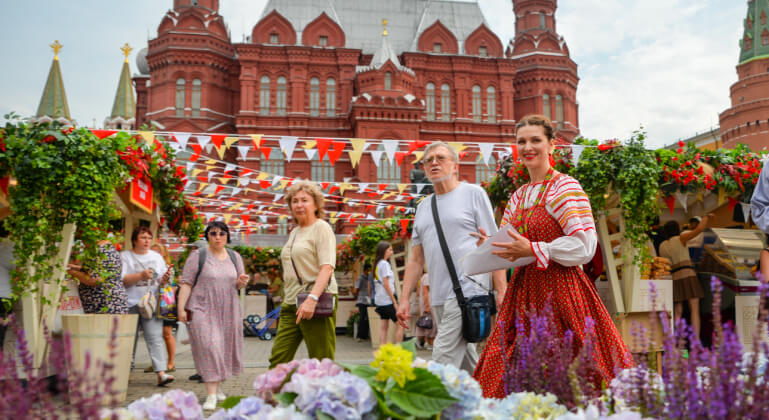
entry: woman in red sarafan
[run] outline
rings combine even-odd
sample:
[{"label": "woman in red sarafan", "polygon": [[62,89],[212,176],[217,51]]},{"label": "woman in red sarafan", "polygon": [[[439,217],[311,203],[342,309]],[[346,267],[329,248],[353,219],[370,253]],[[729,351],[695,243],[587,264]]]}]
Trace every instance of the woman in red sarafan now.
[{"label": "woman in red sarafan", "polygon": [[[514,365],[516,334],[516,321],[533,309],[540,313],[549,302],[561,337],[568,329],[574,333],[575,352],[585,340],[585,321],[589,316],[595,323],[595,348],[593,354],[596,369],[608,385],[617,370],[633,366],[632,359],[608,312],[599,297],[595,287],[580,267],[593,258],[597,244],[597,235],[588,197],[575,179],[552,170],[549,157],[553,150],[553,126],[545,116],[531,115],[520,120],[517,126],[517,152],[530,174],[531,182],[521,187],[511,196],[499,229],[507,229],[514,242],[492,244],[502,249],[493,253],[511,261],[526,257],[536,257],[536,262],[517,268],[508,286],[497,321],[474,373],[481,386],[484,397],[502,398],[506,396],[504,369]],[[501,338],[506,343],[504,347],[500,344]]]}]

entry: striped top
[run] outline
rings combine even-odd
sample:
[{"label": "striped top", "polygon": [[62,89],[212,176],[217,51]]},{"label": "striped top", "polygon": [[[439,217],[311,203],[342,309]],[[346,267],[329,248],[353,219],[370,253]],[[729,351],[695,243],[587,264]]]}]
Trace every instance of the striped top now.
[{"label": "striped top", "polygon": [[[532,242],[532,249],[537,260],[536,265],[538,269],[546,269],[551,260],[564,266],[578,266],[589,262],[594,256],[598,239],[594,221],[588,197],[577,180],[569,176],[563,174],[553,179],[553,183],[544,199],[544,206],[549,214],[558,221],[565,235],[551,242]],[[500,229],[513,222],[513,215],[522,199],[524,201],[523,209],[529,209],[533,205],[544,183],[530,183],[519,188],[512,196],[506,208],[500,225]]]}]

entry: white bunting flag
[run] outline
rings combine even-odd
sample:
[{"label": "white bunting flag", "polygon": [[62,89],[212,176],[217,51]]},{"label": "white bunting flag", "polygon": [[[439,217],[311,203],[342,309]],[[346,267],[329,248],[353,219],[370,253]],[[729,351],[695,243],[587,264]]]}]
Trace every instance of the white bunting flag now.
[{"label": "white bunting flag", "polygon": [[376,217],[372,216],[374,215],[368,214],[366,217],[366,219],[371,220],[376,220]]},{"label": "white bunting flag", "polygon": [[276,193],[273,202],[277,202],[285,195],[281,193]]},{"label": "white bunting flag", "polygon": [[247,187],[251,181],[248,177],[240,177],[238,180],[239,184],[244,187]]},{"label": "white bunting flag", "polygon": [[251,147],[249,146],[237,146],[238,151],[241,158],[241,160],[245,161],[247,157],[248,152]]},{"label": "white bunting flag", "polygon": [[489,164],[489,160],[492,155],[493,149],[495,145],[493,144],[495,143],[479,143],[478,146],[480,150],[481,156],[485,165],[488,166]]},{"label": "white bunting flag", "polygon": [[272,186],[273,188],[277,186],[281,179],[284,177],[277,175],[273,178]]},{"label": "white bunting flag", "polygon": [[370,152],[375,165],[378,169],[381,159],[381,157],[384,152],[382,151],[372,151]]},{"label": "white bunting flag", "polygon": [[679,202],[683,208],[684,212],[688,211],[687,210],[687,195],[678,191],[675,194],[676,198]]},{"label": "white bunting flag", "polygon": [[267,217],[267,216],[262,215],[258,217],[261,222],[266,224],[268,220]]},{"label": "white bunting flag", "polygon": [[740,203],[742,210],[744,218],[745,223],[747,223],[748,222],[751,215],[751,205],[748,203]]},{"label": "white bunting flag", "polygon": [[312,160],[314,157],[317,151],[317,149],[312,148],[310,149],[304,149],[304,151],[306,155],[308,160]]},{"label": "white bunting flag", "polygon": [[214,145],[211,143],[209,143],[205,145],[204,150],[208,153],[210,154],[212,149],[213,149]]},{"label": "white bunting flag", "polygon": [[421,192],[427,184],[421,183],[415,185],[417,186],[416,193],[418,194],[422,193]]},{"label": "white bunting flag", "polygon": [[364,193],[367,188],[368,188],[369,184],[370,183],[360,183],[358,193]]},{"label": "white bunting flag", "polygon": [[166,144],[171,147],[177,153],[183,150],[183,148],[180,144],[172,142],[170,142]]},{"label": "white bunting flag", "polygon": [[211,182],[211,180],[214,176],[218,174],[219,173],[213,172],[208,172],[208,182]]},{"label": "white bunting flag", "polygon": [[174,132],[176,133],[172,133],[174,138],[176,139],[178,143],[181,147],[181,149],[185,149],[187,146],[188,141],[190,137],[190,133],[178,133]]},{"label": "white bunting flag", "polygon": [[287,160],[290,162],[293,153],[296,147],[297,141],[298,143],[298,138],[294,136],[282,136],[279,141],[280,146],[285,155]]},{"label": "white bunting flag", "polygon": [[391,165],[394,161],[394,157],[395,153],[398,149],[400,143],[396,140],[382,140],[383,147]]},{"label": "white bunting flag", "polygon": [[239,194],[242,190],[242,188],[234,187],[233,187],[231,192],[230,194],[231,196],[235,196]]},{"label": "white bunting flag", "polygon": [[196,136],[198,140],[198,144],[203,148],[207,146],[209,143],[211,139],[210,136],[208,136],[198,135],[200,136]]},{"label": "white bunting flag", "polygon": [[237,168],[236,167],[236,166],[232,164],[228,163],[225,166],[224,174],[227,174],[227,172],[231,171]]},{"label": "white bunting flag", "polygon": [[572,163],[574,167],[578,166],[581,155],[585,148],[585,146],[583,145],[578,145],[576,144],[571,146],[572,150]]}]

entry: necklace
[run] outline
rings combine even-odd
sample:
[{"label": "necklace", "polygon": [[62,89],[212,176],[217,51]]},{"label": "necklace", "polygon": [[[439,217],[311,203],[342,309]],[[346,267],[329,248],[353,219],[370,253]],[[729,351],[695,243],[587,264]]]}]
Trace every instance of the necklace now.
[{"label": "necklace", "polygon": [[[522,198],[518,204],[518,209],[516,221],[517,226],[516,227],[519,233],[528,238],[528,221],[535,209],[541,202],[545,194],[546,190],[548,190],[549,184],[553,177],[554,170],[551,168],[546,175],[541,188],[534,202],[525,217],[523,216],[526,199],[526,195],[522,193]],[[534,184],[530,184],[530,188],[534,188]]]}]

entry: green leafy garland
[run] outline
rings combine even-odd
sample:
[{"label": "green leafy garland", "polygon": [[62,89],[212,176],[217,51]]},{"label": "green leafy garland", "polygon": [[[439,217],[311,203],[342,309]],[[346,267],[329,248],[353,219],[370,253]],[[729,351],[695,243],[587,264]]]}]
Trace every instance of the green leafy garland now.
[{"label": "green leafy garland", "polygon": [[[16,184],[8,188],[11,213],[4,221],[15,243],[15,264],[18,268],[14,276],[14,294],[17,298],[25,292],[37,292],[40,280],[52,278],[56,267],[62,268],[66,261],[57,261],[58,245],[62,241],[61,232],[65,224],[77,225],[77,237],[81,244],[79,258],[83,265],[100,268],[103,257],[96,244],[105,237],[110,221],[121,216],[113,201],[114,191],[123,188],[132,177],[142,175],[148,177],[155,188],[155,199],[160,202],[161,210],[174,218],[168,227],[177,234],[197,239],[204,228],[202,223],[182,194],[186,176],[182,168],[176,167],[172,152],[166,152],[161,146],[152,148],[126,133],[100,140],[85,128],[66,127],[56,122],[45,124],[28,124],[18,121],[18,116],[12,114],[4,116],[8,121],[0,131],[0,178],[14,177]],[[34,267],[34,274],[30,275],[24,267]]]},{"label": "green leafy garland", "polygon": [[[271,279],[282,277],[282,267],[280,258],[282,247],[261,247],[235,246],[231,247],[240,254],[244,261],[245,268],[248,273],[261,273],[267,276]],[[265,279],[265,283],[269,282]]]},{"label": "green leafy garland", "polygon": [[336,270],[342,272],[351,272],[357,262],[363,259],[374,260],[377,244],[381,241],[386,241],[391,242],[399,238],[410,238],[412,229],[411,219],[399,217],[389,218],[369,225],[362,225],[358,227],[354,233],[350,235],[349,239],[338,245],[337,250],[337,265]]}]

